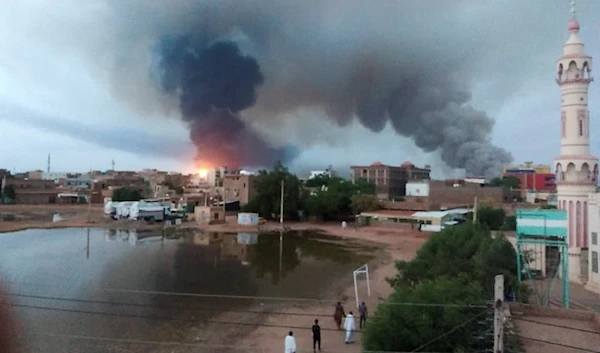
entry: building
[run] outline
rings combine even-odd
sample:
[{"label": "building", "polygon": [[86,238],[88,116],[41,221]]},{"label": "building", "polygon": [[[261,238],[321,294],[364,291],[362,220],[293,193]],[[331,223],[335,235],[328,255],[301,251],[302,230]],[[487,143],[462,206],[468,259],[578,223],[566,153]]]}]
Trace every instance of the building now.
[{"label": "building", "polygon": [[582,265],[582,257],[587,260],[588,254],[588,198],[590,193],[596,192],[597,185],[598,159],[590,154],[589,141],[590,143],[588,100],[588,93],[589,85],[592,81],[591,72],[592,58],[584,53],[584,44],[578,35],[580,27],[573,10],[573,16],[568,25],[570,36],[563,48],[563,55],[558,59],[556,68],[557,72],[556,81],[562,90],[561,125],[561,145],[560,154],[554,161],[555,165],[558,207],[568,212],[569,275],[570,280],[582,283],[587,281],[588,268]]},{"label": "building", "polygon": [[550,167],[543,165],[533,165],[532,162],[527,162],[523,165],[519,166],[511,166],[504,169],[503,177],[514,177],[520,180],[521,189],[526,191],[549,192],[554,192],[556,189],[555,174],[550,172]]},{"label": "building", "polygon": [[553,168],[549,165],[544,165],[540,164],[534,165],[533,162],[525,162],[524,164],[520,165],[513,165],[505,166],[503,173],[504,174],[509,173],[509,171],[520,170],[531,170],[535,173],[544,174],[550,174],[551,172],[551,168]]},{"label": "building", "polygon": [[496,207],[501,207],[503,203],[511,200],[510,192],[501,187],[491,187],[484,184],[479,184],[467,182],[463,180],[423,180],[419,181],[408,181],[406,184],[406,196],[403,197],[403,201],[387,202],[382,202],[382,206],[387,209],[422,211],[432,211],[462,207],[473,207],[476,197],[478,201],[478,204]]},{"label": "building", "polygon": [[414,167],[416,166],[407,160],[400,166],[393,166],[385,165],[380,162],[376,162],[368,166],[351,166],[351,173],[352,181],[355,182],[361,178],[376,185],[376,194],[379,199],[388,200],[392,200],[399,197],[405,196],[406,192],[406,183],[409,181],[425,180],[430,179],[430,169],[428,165],[423,168]]},{"label": "building", "polygon": [[201,225],[205,225],[217,223],[225,223],[225,213],[223,207],[209,206],[196,206],[194,209],[194,217],[197,224]]},{"label": "building", "polygon": [[600,193],[591,193],[588,198],[588,207],[587,212],[589,233],[588,236],[588,258],[581,261],[581,263],[585,263],[587,259],[587,272],[588,276],[586,286],[587,289],[600,294],[600,284],[599,261],[600,247],[598,237],[599,232],[600,234]]},{"label": "building", "polygon": [[223,188],[226,202],[239,201],[240,206],[246,205],[256,195],[255,180],[255,176],[247,174],[231,174],[229,175],[225,175],[223,181]]},{"label": "building", "polygon": [[13,178],[6,178],[6,185],[10,185],[14,188],[15,194],[15,198],[14,202],[18,204],[51,204],[56,203],[58,192],[56,189],[54,180],[31,179]]}]

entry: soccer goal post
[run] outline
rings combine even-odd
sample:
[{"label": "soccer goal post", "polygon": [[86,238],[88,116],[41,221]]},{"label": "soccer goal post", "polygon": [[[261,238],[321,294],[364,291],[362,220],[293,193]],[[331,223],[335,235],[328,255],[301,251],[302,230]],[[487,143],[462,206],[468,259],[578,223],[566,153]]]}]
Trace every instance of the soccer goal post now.
[{"label": "soccer goal post", "polygon": [[362,274],[366,275],[368,296],[372,295],[371,294],[370,286],[369,269],[368,264],[366,264],[356,269],[353,273],[354,285],[356,304],[357,308],[359,307],[360,303],[360,301],[358,291],[358,277]]}]

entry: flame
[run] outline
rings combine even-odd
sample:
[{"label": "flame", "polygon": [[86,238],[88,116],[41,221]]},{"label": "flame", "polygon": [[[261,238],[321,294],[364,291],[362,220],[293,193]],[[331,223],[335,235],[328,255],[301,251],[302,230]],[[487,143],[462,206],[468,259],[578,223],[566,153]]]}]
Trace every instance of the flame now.
[{"label": "flame", "polygon": [[198,172],[198,176],[203,179],[207,178],[208,174],[208,170],[206,169],[199,169]]}]

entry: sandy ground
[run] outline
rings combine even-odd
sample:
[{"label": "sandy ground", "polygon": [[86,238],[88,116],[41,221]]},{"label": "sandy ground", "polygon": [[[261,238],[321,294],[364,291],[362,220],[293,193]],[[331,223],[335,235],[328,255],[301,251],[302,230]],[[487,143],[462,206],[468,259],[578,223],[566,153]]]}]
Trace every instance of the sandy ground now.
[{"label": "sandy ground", "polygon": [[[367,295],[367,285],[365,279],[359,280],[359,296],[373,313],[379,301],[387,297],[392,291],[385,278],[395,275],[394,260],[410,260],[428,237],[428,233],[423,233],[413,230],[408,224],[403,228],[382,228],[370,227],[358,228],[348,227],[344,229],[338,224],[286,223],[286,226],[294,230],[316,229],[331,235],[365,240],[380,243],[384,247],[381,256],[370,262],[370,280],[371,296]],[[266,313],[259,318],[254,316],[248,320],[260,320],[265,325],[289,326],[294,329],[299,353],[312,351],[312,337],[310,329],[316,317],[309,314],[318,314],[322,331],[322,348],[324,352],[360,352],[362,333],[355,334],[356,343],[349,345],[344,344],[344,333],[336,329],[332,316],[335,302],[342,301],[347,311],[356,311],[356,306],[352,274],[348,273],[348,277],[332,284],[330,291],[321,296],[329,302],[311,304],[291,303],[286,310],[290,315],[273,315]],[[103,218],[102,206],[92,206],[88,223],[88,207],[84,205],[45,205],[41,206],[19,205],[2,205],[0,209],[0,214],[14,214],[18,219],[11,221],[0,221],[0,232],[8,232],[32,228],[51,228],[95,226],[99,227],[120,228],[128,227],[145,228],[159,227],[162,225],[148,225],[140,222],[114,221]],[[283,341],[288,332],[287,328],[261,326],[255,329],[245,330],[234,335],[229,343],[229,351],[278,352],[283,351]],[[235,226],[235,216],[230,216],[227,224],[207,226],[206,231],[246,231],[257,230],[257,227]],[[281,226],[276,222],[261,225],[261,230],[276,230]],[[236,315],[225,313],[219,320],[246,320]],[[66,219],[55,223],[51,221],[53,213],[59,213]],[[191,221],[183,227],[195,227]],[[213,328],[205,327],[205,332],[210,332]]]},{"label": "sandy ground", "polygon": [[[388,256],[384,259],[377,259],[372,262],[370,275],[371,283],[371,297],[367,296],[366,281],[359,281],[359,297],[365,301],[371,312],[375,310],[378,302],[391,294],[391,288],[385,279],[396,274],[393,260],[410,260],[427,238],[428,234],[412,231],[408,225],[405,229],[396,229],[392,230],[379,228],[344,229],[336,225],[320,225],[318,228],[330,234],[345,237],[373,241],[384,244]],[[330,318],[319,318],[322,330],[322,349],[326,352],[361,352],[362,333],[356,334],[356,343],[349,345],[344,344],[344,332],[337,331],[332,317],[334,309],[333,304],[320,304],[299,306],[288,310],[292,313],[309,313],[330,314]],[[239,343],[248,346],[251,351],[270,353],[282,351],[284,338],[287,333],[285,329],[278,328],[260,327],[242,339]],[[312,352],[312,337],[309,329],[312,325],[315,318],[308,316],[291,315],[287,317],[278,316],[265,317],[265,324],[286,325],[293,327],[303,326],[308,328],[295,333],[299,352]],[[332,302],[339,300],[343,301],[346,311],[356,311],[354,288],[352,284],[352,276],[350,273],[341,298],[330,297]],[[303,225],[297,224],[291,224],[291,229],[300,229]]]}]

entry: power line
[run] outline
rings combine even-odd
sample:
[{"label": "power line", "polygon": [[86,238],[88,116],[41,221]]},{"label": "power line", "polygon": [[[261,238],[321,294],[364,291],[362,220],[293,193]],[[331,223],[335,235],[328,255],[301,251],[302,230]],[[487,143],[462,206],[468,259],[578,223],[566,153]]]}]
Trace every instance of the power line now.
[{"label": "power line", "polygon": [[580,332],[588,333],[598,335],[600,335],[600,332],[595,331],[593,330],[578,328],[571,327],[569,326],[551,323],[547,323],[539,321],[521,318],[516,317],[512,317],[513,320],[515,320],[532,323],[548,326],[560,328],[567,329]]},{"label": "power line", "polygon": [[435,342],[445,337],[463,327],[480,317],[489,312],[487,311],[483,311],[478,314],[472,317],[459,325],[456,326],[439,336],[429,341],[413,350],[412,352],[417,352]]},{"label": "power line", "polygon": [[[167,306],[118,302],[90,300],[69,298],[22,294],[23,293],[6,293],[11,296],[38,299],[64,301],[99,304],[129,306],[148,307],[161,308],[182,308],[182,306]],[[490,305],[464,304],[454,304],[432,303],[418,303],[396,302],[388,303],[384,302],[377,305],[418,306],[427,307],[448,307],[481,308],[486,308]],[[321,314],[299,313],[275,312],[271,312],[269,313],[280,315],[311,316],[328,317],[332,315]],[[215,296],[218,297],[222,297],[221,295],[201,294],[196,295],[196,293],[182,293],[196,296],[209,297]],[[256,311],[229,310],[225,310],[232,312],[263,313]],[[198,308],[207,311],[221,311],[217,309],[203,309],[198,306],[192,306],[192,308]],[[248,296],[247,298],[266,299],[268,300],[272,297],[252,297]],[[278,299],[287,299],[282,297],[274,297]],[[309,301],[313,299],[305,299]],[[184,307],[189,309],[189,306]]]},{"label": "power line", "polygon": [[73,298],[55,297],[23,294],[19,293],[6,293],[9,296],[45,300],[50,300],[68,302],[94,304],[136,307],[147,308],[170,309],[193,309],[201,311],[214,312],[219,312],[223,311],[237,313],[271,314],[276,315],[303,316],[320,317],[331,317],[331,314],[309,313],[298,313],[290,312],[272,311],[264,312],[266,311],[250,310],[208,308],[195,305],[188,305],[184,306],[180,305],[158,305],[148,304],[132,303],[108,301],[79,299]]},{"label": "power line", "polygon": [[[263,300],[267,301],[269,300],[310,302],[327,303],[335,304],[339,300],[330,300],[311,298],[276,297],[243,296],[237,295],[206,294],[200,293],[178,292],[153,291],[145,290],[118,289],[111,288],[107,288],[104,290],[111,292],[116,292],[138,294],[160,295],[173,296],[186,296],[191,297],[214,298],[239,299],[256,300]],[[486,308],[490,305],[478,304],[454,304],[432,303],[401,303],[383,302],[378,305],[396,305],[419,306],[446,307],[461,307]]]},{"label": "power line", "polygon": [[585,352],[595,353],[599,353],[600,351],[590,350],[586,348],[579,347],[568,345],[563,344],[549,341],[532,338],[519,335],[517,337],[535,342],[552,345],[559,346],[565,348],[573,349],[578,350]]},{"label": "power line", "polygon": [[[147,340],[129,339],[115,338],[94,336],[66,334],[44,333],[35,333],[35,335],[60,338],[99,341],[107,343],[124,344],[152,345],[175,346],[200,347],[215,348],[242,349],[246,352],[251,352],[252,347],[248,347],[247,345],[224,345],[201,343],[193,343],[170,341],[161,341]],[[363,351],[363,353],[409,353],[411,352],[393,351]],[[328,350],[328,352],[347,352],[347,348],[343,350]],[[422,352],[425,353],[444,353],[442,352]]]},{"label": "power line", "polygon": [[[156,316],[133,314],[117,313],[71,309],[56,308],[50,307],[21,304],[7,303],[0,303],[0,305],[24,308],[71,313],[107,316],[120,317],[136,318],[154,320],[174,321],[195,322],[200,322],[210,324],[233,325],[246,326],[263,327],[280,328],[300,330],[312,330],[312,327],[278,325],[254,323],[248,323],[225,321],[218,321],[206,319],[178,318],[160,316]],[[321,328],[321,331],[340,331],[336,329]],[[354,332],[364,332],[363,330],[357,330]],[[269,315],[266,311],[264,314]]]}]

